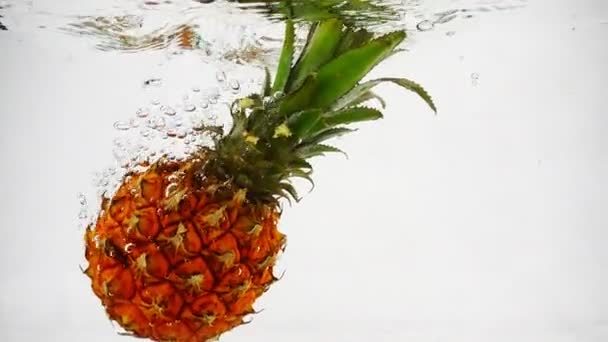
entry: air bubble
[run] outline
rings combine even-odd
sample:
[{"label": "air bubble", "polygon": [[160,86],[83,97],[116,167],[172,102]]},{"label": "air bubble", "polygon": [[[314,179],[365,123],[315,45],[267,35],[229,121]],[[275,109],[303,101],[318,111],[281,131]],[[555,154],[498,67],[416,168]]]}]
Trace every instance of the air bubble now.
[{"label": "air bubble", "polygon": [[86,208],[81,208],[78,215],[78,218],[82,220],[87,219],[88,215],[88,212]]},{"label": "air bubble", "polygon": [[136,113],[137,117],[144,118],[148,116],[149,114],[149,110],[147,109],[141,108],[136,111]]},{"label": "air bubble", "polygon": [[152,129],[156,129],[157,127],[156,120],[154,118],[150,118],[152,119],[147,120],[146,124],[147,126],[148,127]]},{"label": "air bubble", "polygon": [[434,28],[434,24],[430,21],[429,20],[425,20],[418,23],[416,27],[418,31],[424,32],[425,31],[429,31],[433,29]]},{"label": "air bubble", "polygon": [[163,111],[165,115],[172,116],[176,115],[176,110],[171,107],[165,107]]},{"label": "air bubble", "polygon": [[166,131],[166,137],[162,137],[164,138],[169,137],[176,137],[178,133],[176,129],[170,128]]},{"label": "air bubble", "polygon": [[162,117],[157,117],[155,121],[155,123],[157,128],[161,128],[166,126],[166,122],[164,118]]},{"label": "air bubble", "polygon": [[143,137],[149,137],[150,133],[150,130],[148,129],[143,129],[140,131],[140,135]]},{"label": "air bubble", "polygon": [[193,123],[192,128],[195,131],[202,131],[204,128],[204,123],[201,121]]},{"label": "air bubble", "polygon": [[129,122],[121,121],[116,121],[113,126],[114,126],[115,129],[123,131],[129,130],[131,127],[130,123]]},{"label": "air bubble", "polygon": [[232,90],[236,90],[235,91],[240,89],[240,84],[238,80],[234,79],[233,79],[229,81],[229,85]]},{"label": "air bubble", "polygon": [[200,88],[195,86],[196,87],[192,87],[191,91],[192,89],[192,91],[197,93],[200,92]]},{"label": "air bubble", "polygon": [[444,24],[449,22],[453,20],[458,17],[455,15],[445,15],[438,18],[438,19],[434,21],[434,24]]},{"label": "air bubble", "polygon": [[84,193],[78,193],[78,200],[81,205],[85,206],[87,205],[87,201],[86,197]]},{"label": "air bubble", "polygon": [[226,74],[222,71],[218,71],[216,74],[216,80],[221,83],[225,82],[226,80]]},{"label": "air bubble", "polygon": [[471,81],[473,86],[477,86],[479,82],[480,75],[477,73],[472,73],[471,76]]},{"label": "air bubble", "polygon": [[196,106],[192,104],[189,104],[184,107],[184,111],[188,112],[192,112],[196,110]]},{"label": "air bubble", "polygon": [[178,130],[176,135],[177,137],[178,138],[183,139],[188,135],[186,130],[182,129],[180,130]]},{"label": "air bubble", "polygon": [[151,78],[153,79],[149,79],[144,82],[144,86],[161,86],[162,84],[162,80],[158,78]]}]

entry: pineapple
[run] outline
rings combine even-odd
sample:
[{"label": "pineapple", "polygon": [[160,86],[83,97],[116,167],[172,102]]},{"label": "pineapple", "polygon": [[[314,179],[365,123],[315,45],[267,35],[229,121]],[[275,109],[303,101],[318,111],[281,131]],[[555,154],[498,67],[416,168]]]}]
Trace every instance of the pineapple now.
[{"label": "pineapple", "polygon": [[103,198],[100,213],[95,223],[88,227],[85,234],[85,256],[88,262],[85,274],[90,278],[93,292],[101,301],[110,319],[115,321],[131,335],[158,341],[199,342],[211,340],[245,322],[244,317],[255,312],[254,303],[277,279],[272,271],[278,256],[285,246],[285,236],[276,229],[281,213],[281,198],[300,200],[291,180],[296,176],[311,181],[312,168],[308,159],[341,150],[324,143],[329,139],[351,132],[349,124],[382,118],[380,110],[361,106],[365,101],[378,97],[370,90],[380,82],[391,82],[418,94],[435,110],[432,100],[422,87],[407,79],[385,78],[361,82],[362,78],[376,65],[394,53],[406,35],[401,30],[375,38],[369,31],[348,27],[337,19],[326,19],[311,26],[306,44],[298,59],[294,60],[294,23],[288,19],[283,48],[273,82],[267,69],[263,91],[234,101],[231,110],[233,124],[229,133],[217,135],[214,144],[177,161],[161,158],[127,174],[112,198]]}]

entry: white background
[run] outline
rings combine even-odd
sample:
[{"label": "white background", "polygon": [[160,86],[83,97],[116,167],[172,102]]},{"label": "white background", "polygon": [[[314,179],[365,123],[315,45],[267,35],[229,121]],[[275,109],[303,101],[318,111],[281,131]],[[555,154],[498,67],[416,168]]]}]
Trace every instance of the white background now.
[{"label": "white background", "polygon": [[[288,248],[280,263],[286,274],[256,306],[263,310],[251,323],[225,335],[221,341],[392,341],[451,342],[498,341],[597,342],[608,340],[608,215],[605,208],[608,201],[608,68],[608,2],[602,0],[570,1],[531,1],[525,10],[485,15],[459,26],[452,38],[437,30],[416,35],[410,52],[386,62],[374,74],[406,76],[425,84],[440,109],[434,117],[418,98],[389,85],[378,90],[389,101],[385,119],[363,126],[359,132],[338,142],[351,158],[333,157],[316,162],[316,189],[296,206],[286,209],[280,227],[288,236]],[[112,123],[146,100],[138,95],[152,65],[136,55],[91,52],[89,42],[50,32],[33,35],[0,31],[0,341],[131,341],[129,337],[117,336],[77,266],[82,261],[82,229],[78,227],[76,194],[90,184],[92,171],[105,167],[111,158]],[[476,86],[471,80],[472,73],[480,75]],[[176,81],[172,87],[190,87]]]}]

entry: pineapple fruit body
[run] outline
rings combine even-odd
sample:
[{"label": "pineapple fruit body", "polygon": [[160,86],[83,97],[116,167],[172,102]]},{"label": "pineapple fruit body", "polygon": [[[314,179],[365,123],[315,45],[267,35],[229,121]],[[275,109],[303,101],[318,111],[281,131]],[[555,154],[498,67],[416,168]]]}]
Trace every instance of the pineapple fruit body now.
[{"label": "pineapple fruit body", "polygon": [[129,174],[112,199],[104,202],[95,229],[88,228],[86,235],[86,257],[90,263],[85,273],[91,280],[94,293],[100,298],[110,318],[137,337],[148,337],[158,341],[199,342],[208,340],[244,322],[244,316],[253,313],[253,303],[275,280],[273,269],[277,255],[285,245],[285,237],[277,229],[279,211],[275,205],[251,203],[246,197],[246,190],[236,188],[229,184],[201,178],[196,170],[201,161],[192,158],[181,162],[158,162],[142,172]]}]

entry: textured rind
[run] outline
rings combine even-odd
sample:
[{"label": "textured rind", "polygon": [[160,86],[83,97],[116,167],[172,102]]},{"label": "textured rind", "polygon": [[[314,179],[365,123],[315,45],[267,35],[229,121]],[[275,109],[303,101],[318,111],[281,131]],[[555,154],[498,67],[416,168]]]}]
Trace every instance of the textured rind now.
[{"label": "textured rind", "polygon": [[89,263],[85,273],[91,280],[92,289],[104,306],[109,317],[133,335],[159,341],[188,342],[202,342],[213,338],[243,323],[243,316],[254,313],[253,304],[276,279],[273,274],[273,268],[278,254],[285,246],[285,236],[276,229],[280,212],[274,204],[251,203],[243,190],[231,188],[229,183],[220,184],[197,174],[201,160],[191,159],[179,162],[161,162],[148,166],[145,171],[128,175],[112,199],[106,199],[102,204],[102,210],[94,227],[88,227],[85,236],[85,256]]}]

